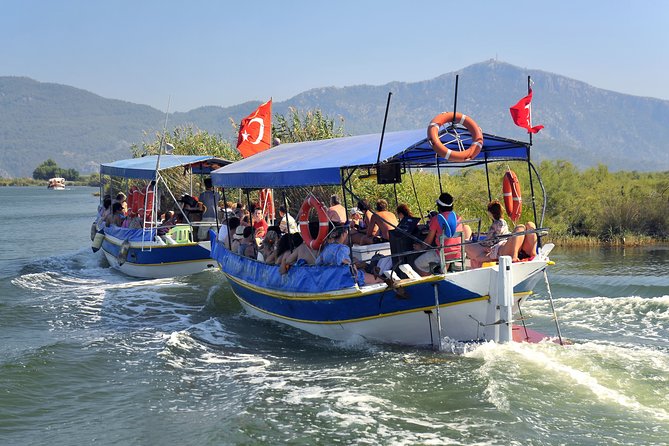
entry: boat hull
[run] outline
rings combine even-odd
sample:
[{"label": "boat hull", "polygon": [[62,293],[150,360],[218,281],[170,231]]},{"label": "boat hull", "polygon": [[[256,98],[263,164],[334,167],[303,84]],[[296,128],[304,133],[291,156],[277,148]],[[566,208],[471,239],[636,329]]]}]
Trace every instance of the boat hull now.
[{"label": "boat hull", "polygon": [[[355,286],[346,289],[322,293],[284,292],[265,288],[225,272],[234,293],[247,312],[253,316],[286,324],[319,336],[339,341],[353,341],[363,339],[370,342],[402,344],[421,346],[436,345],[438,339],[446,337],[460,341],[496,340],[499,335],[499,324],[495,324],[500,318],[496,285],[498,273],[497,266],[477,269],[426,278],[398,282],[395,288],[390,288],[385,284],[359,288]],[[534,261],[513,264],[513,311],[517,311],[518,304],[532,294],[532,288],[541,277],[547,261]]]},{"label": "boat hull", "polygon": [[204,271],[217,269],[216,262],[210,258],[210,242],[206,242],[171,245],[159,245],[152,242],[132,242],[127,245],[127,253],[124,260],[121,253],[124,241],[105,234],[105,238],[102,244],[102,249],[110,266],[129,276],[140,278],[162,278],[182,276],[194,274]]}]

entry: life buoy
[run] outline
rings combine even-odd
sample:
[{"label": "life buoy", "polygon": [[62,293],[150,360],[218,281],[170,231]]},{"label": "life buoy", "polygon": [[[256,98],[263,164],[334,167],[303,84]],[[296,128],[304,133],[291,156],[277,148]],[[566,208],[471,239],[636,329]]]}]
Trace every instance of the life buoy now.
[{"label": "life buoy", "polygon": [[510,218],[514,223],[519,219],[522,211],[522,201],[520,185],[519,181],[515,173],[510,169],[504,174],[503,185],[503,194],[505,207],[506,211]]},{"label": "life buoy", "polygon": [[[428,127],[427,132],[429,142],[435,152],[441,157],[449,161],[461,162],[473,159],[480,153],[483,145],[483,138],[482,131],[474,120],[468,116],[458,112],[442,112],[433,118]],[[462,125],[468,130],[471,135],[472,143],[467,150],[460,151],[455,151],[446,147],[441,141],[439,137],[439,128],[447,123],[452,123]]]},{"label": "life buoy", "polygon": [[[329,221],[327,217],[327,211],[322,203],[312,195],[309,195],[302,204],[298,216],[298,221],[300,232],[304,242],[312,249],[319,249],[323,243],[327,236],[329,228]],[[313,240],[309,228],[309,213],[312,208],[317,212],[319,224],[318,236]]]}]

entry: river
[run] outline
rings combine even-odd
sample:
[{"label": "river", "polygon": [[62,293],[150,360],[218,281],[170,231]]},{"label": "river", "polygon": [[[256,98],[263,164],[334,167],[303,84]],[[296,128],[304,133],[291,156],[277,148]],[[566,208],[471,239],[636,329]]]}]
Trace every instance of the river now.
[{"label": "river", "polygon": [[[554,343],[483,345],[457,354],[391,346],[337,343],[245,315],[219,271],[184,278],[155,280],[133,280],[109,269],[101,253],[91,253],[89,231],[98,201],[93,188],[77,187],[63,191],[17,187],[0,189],[0,445],[45,445],[100,444],[104,445],[335,444],[592,445],[669,444],[669,249],[663,246],[617,249],[554,249],[549,280],[563,336],[574,343],[564,347]],[[544,283],[523,308],[527,324],[536,331],[556,333]]]}]

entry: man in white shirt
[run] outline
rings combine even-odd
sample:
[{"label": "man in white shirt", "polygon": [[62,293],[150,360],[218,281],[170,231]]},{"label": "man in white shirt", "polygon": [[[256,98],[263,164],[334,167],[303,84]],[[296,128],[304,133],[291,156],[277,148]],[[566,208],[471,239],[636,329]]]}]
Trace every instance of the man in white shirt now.
[{"label": "man in white shirt", "polygon": [[291,234],[298,232],[296,221],[290,214],[288,214],[285,206],[281,205],[279,208],[280,221],[279,226],[281,232],[284,233],[290,232]]}]

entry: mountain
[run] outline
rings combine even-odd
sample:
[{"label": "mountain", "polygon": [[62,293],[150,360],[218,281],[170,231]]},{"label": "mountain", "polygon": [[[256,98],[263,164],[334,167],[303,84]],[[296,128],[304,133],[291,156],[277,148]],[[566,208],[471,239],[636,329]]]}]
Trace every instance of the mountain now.
[{"label": "mountain", "polygon": [[[453,110],[455,75],[459,73],[457,110],[471,115],[486,132],[527,141],[527,133],[512,123],[507,109],[526,93],[528,74],[534,82],[533,124],[543,124],[546,128],[533,137],[534,159],[565,159],[582,168],[605,163],[611,170],[669,170],[669,101],[628,95],[600,89],[570,78],[538,70],[529,70],[494,60],[489,60],[433,79],[414,83],[394,82],[380,86],[360,85],[341,88],[328,87],[308,90],[286,101],[273,103],[273,112],[285,115],[290,107],[306,110],[319,108],[330,118],[343,117],[345,132],[349,134],[377,133],[381,131],[388,92],[393,92],[387,124],[387,131],[426,127],[432,117],[442,111]],[[61,167],[78,169],[83,173],[96,172],[99,163],[130,157],[130,144],[142,142],[145,130],[151,135],[163,125],[165,114],[151,107],[118,100],[106,99],[86,91],[58,84],[42,83],[24,77],[0,77],[0,177],[30,176],[35,167],[48,158],[53,158]],[[191,123],[202,129],[236,140],[229,121],[238,122],[260,103],[254,101],[230,107],[201,107],[185,113],[174,113],[169,116],[169,126]]]}]

